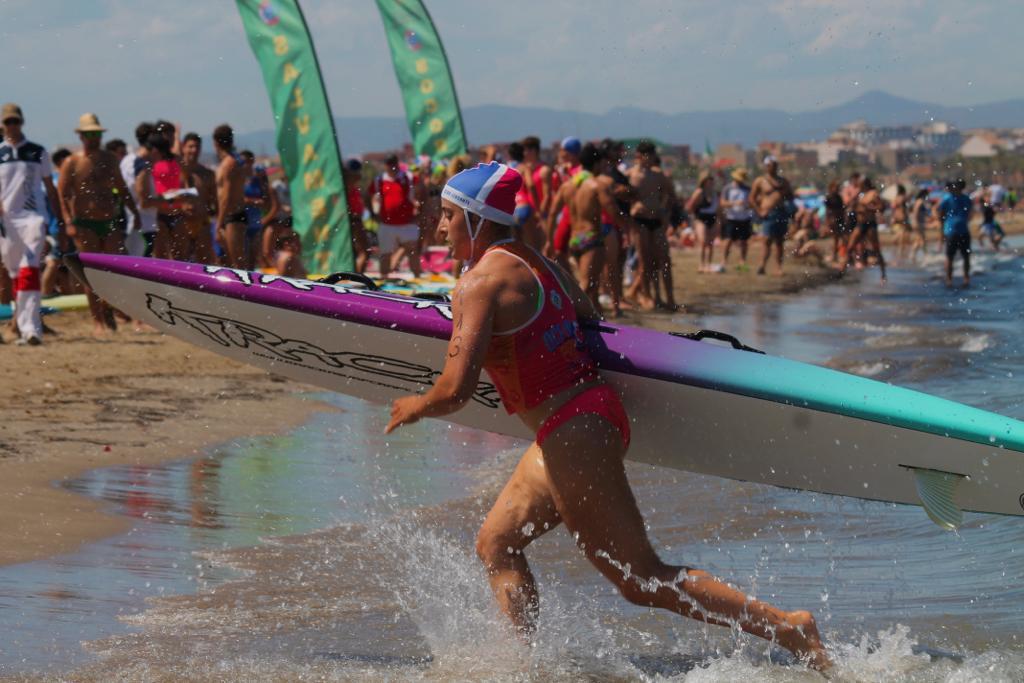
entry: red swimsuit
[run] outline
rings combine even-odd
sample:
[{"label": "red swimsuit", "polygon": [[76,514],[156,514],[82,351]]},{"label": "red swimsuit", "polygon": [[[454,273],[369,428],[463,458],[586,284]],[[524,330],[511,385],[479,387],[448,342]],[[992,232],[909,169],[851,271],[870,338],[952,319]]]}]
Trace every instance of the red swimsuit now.
[{"label": "red swimsuit", "polygon": [[[511,414],[534,408],[553,396],[569,388],[600,379],[596,365],[584,347],[582,333],[571,298],[544,257],[522,242],[498,242],[489,248],[482,258],[494,253],[504,253],[516,258],[529,268],[537,280],[539,296],[537,310],[530,320],[515,329],[494,333],[483,366],[493,379],[507,410]],[[579,414],[596,413],[620,429],[625,446],[629,443],[629,422],[616,391],[602,382],[578,394],[552,414],[539,429],[536,440],[540,446],[550,433],[565,422]]]}]

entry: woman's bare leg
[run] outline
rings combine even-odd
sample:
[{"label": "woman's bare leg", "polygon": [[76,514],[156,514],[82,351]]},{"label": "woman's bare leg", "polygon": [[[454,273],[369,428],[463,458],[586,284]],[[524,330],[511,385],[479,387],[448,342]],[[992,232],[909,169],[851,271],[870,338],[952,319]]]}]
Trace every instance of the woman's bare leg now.
[{"label": "woman's bare leg", "polygon": [[534,630],[539,606],[536,584],[523,552],[530,542],[559,525],[561,521],[553,500],[539,447],[534,443],[527,450],[487,516],[478,534],[476,549],[487,570],[490,583],[501,609],[510,619],[520,633],[527,634]]},{"label": "woman's bare leg", "polygon": [[624,447],[617,429],[604,419],[594,414],[581,414],[567,421],[548,436],[543,449],[545,468],[558,513],[592,564],[617,587],[625,598],[634,604],[663,608],[698,620],[721,625],[736,624],[748,633],[777,642],[816,668],[825,669],[831,665],[820,639],[813,616],[805,611],[787,612],[746,595],[702,571],[666,564],[657,556],[648,539],[643,520],[628,482],[623,464]]}]

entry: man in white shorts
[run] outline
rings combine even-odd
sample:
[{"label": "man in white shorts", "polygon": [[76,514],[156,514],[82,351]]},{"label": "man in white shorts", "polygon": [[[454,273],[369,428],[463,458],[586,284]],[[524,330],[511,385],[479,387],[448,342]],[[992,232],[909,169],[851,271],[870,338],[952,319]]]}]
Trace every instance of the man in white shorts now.
[{"label": "man in white shorts", "polygon": [[43,329],[41,315],[41,277],[40,266],[45,244],[47,199],[57,213],[59,229],[64,230],[57,193],[52,180],[50,157],[42,146],[26,140],[22,132],[24,117],[17,104],[5,104],[0,111],[0,117],[4,130],[4,138],[0,146],[0,245],[3,263],[13,284],[16,306],[16,320],[20,336],[18,344],[36,346],[42,343]]},{"label": "man in white shorts", "polygon": [[416,220],[417,204],[414,199],[414,179],[405,171],[400,168],[397,155],[391,155],[385,160],[386,170],[375,178],[370,185],[369,192],[379,226],[378,231],[380,276],[385,279],[403,255],[400,250],[404,250],[408,256],[410,269],[415,277],[419,277],[421,271],[420,256],[420,230]]}]

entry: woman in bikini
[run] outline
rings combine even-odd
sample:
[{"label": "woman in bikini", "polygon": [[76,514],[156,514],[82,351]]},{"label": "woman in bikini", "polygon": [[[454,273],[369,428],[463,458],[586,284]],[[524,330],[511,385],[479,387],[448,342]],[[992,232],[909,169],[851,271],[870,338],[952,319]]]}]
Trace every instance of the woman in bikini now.
[{"label": "woman in bikini", "polygon": [[439,233],[468,267],[453,293],[453,328],[443,371],[427,393],[399,398],[393,404],[387,432],[425,417],[438,417],[456,412],[472,397],[483,369],[487,370],[509,412],[517,414],[536,435],[488,515],[478,535],[477,548],[500,606],[523,637],[533,632],[539,607],[536,585],[523,551],[532,540],[564,522],[589,560],[631,603],[667,609],[705,622],[741,628],[747,632],[777,642],[814,667],[824,669],[830,666],[812,614],[802,611],[786,612],[746,595],[702,571],[661,561],[651,545],[622,463],[630,441],[630,422],[616,391],[603,381],[585,346],[580,321],[598,318],[588,298],[564,271],[513,236],[515,195],[523,183],[517,171],[495,162],[467,170],[450,179],[443,192]]}]

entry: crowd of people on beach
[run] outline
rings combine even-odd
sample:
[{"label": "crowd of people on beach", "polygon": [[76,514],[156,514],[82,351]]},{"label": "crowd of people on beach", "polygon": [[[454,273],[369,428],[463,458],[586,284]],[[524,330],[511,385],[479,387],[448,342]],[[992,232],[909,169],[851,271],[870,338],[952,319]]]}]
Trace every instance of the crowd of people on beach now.
[{"label": "crowd of people on beach", "polygon": [[[524,183],[515,200],[518,237],[574,274],[596,307],[617,318],[627,308],[677,311],[673,248],[693,246],[699,253],[698,275],[726,272],[735,253],[735,271],[782,274],[786,254],[831,265],[840,271],[877,264],[884,280],[887,272],[878,226],[887,224],[896,236],[896,258],[913,261],[926,251],[929,233],[941,226],[947,260],[946,279],[951,285],[954,257],[962,255],[965,284],[969,282],[971,242],[968,222],[975,208],[983,215],[978,238],[998,250],[1004,234],[996,215],[1012,204],[1013,194],[996,183],[967,196],[962,179],[949,182],[944,195],[926,187],[909,194],[902,184],[887,202],[873,179],[855,172],[843,182],[834,179],[818,204],[800,199],[772,156],[764,156],[761,174],[751,181],[749,169],[703,170],[689,193],[664,169],[656,144],[642,139],[631,148],[613,139],[588,142],[568,136],[549,152],[535,135],[503,146],[481,147],[476,162],[502,161],[521,173]],[[39,345],[47,331],[40,314],[42,297],[83,292],[62,264],[61,255],[73,252],[123,253],[271,271],[293,277],[305,277],[300,236],[293,228],[287,178],[275,175],[248,150],[236,150],[232,127],[220,124],[207,139],[216,157],[215,169],[203,164],[204,137],[167,120],[139,123],[132,148],[121,139],[102,140],[106,131],[95,114],[82,114],[75,129],[82,147],[52,152],[25,138],[22,108],[8,103],[2,109],[3,142],[0,148],[0,241],[4,266],[0,275],[0,303],[15,303],[11,327],[19,344]],[[421,276],[426,249],[445,250],[435,234],[445,182],[475,162],[468,154],[441,161],[423,157],[407,160],[391,153],[379,169],[355,157],[345,160],[343,171],[356,271],[385,279],[404,264],[414,277]],[[86,291],[97,337],[116,330],[120,313]],[[751,241],[763,245],[755,270],[749,266]],[[457,277],[462,263],[445,263]]]}]

